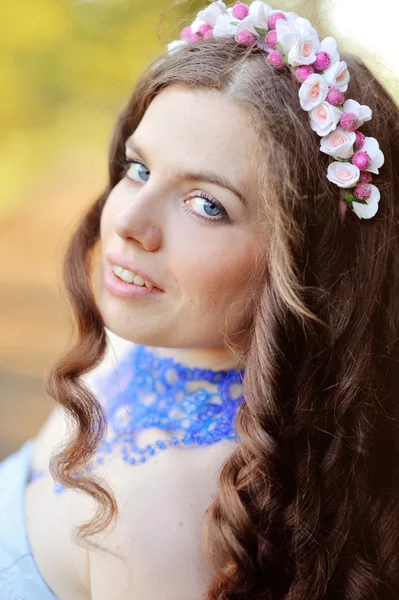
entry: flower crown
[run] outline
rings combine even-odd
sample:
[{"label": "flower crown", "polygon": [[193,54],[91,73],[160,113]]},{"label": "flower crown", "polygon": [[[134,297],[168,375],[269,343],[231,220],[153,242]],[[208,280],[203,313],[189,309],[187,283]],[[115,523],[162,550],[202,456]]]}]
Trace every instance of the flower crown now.
[{"label": "flower crown", "polygon": [[332,37],[326,37],[320,42],[316,31],[308,20],[290,12],[274,10],[262,0],[254,0],[249,5],[239,2],[228,8],[222,0],[215,0],[206,8],[198,13],[191,25],[182,29],[179,40],[175,40],[166,45],[169,54],[188,44],[210,37],[234,37],[238,44],[249,46],[255,44],[267,54],[267,60],[277,71],[287,67],[292,68],[300,84],[299,99],[302,109],[308,112],[311,129],[321,136],[320,150],[336,159],[327,168],[327,178],[333,183],[346,190],[340,203],[340,213],[342,221],[348,205],[359,218],[370,219],[377,213],[380,193],[377,187],[371,183],[371,173],[378,174],[385,160],[376,138],[366,137],[357,129],[366,121],[372,120],[372,112],[370,108],[344,96],[350,79],[346,63],[340,60],[336,40]]}]

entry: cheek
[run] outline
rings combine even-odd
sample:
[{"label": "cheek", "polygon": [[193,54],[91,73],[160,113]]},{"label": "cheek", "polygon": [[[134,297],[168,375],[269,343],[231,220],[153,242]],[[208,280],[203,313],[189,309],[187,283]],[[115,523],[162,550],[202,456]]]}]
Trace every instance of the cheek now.
[{"label": "cheek", "polygon": [[201,307],[202,312],[210,308],[224,310],[234,301],[244,300],[247,294],[249,278],[256,264],[256,255],[255,248],[246,242],[241,244],[229,245],[202,251],[187,261],[187,256],[182,256],[176,265],[175,273],[178,274],[180,288],[185,296],[189,298],[191,303]]}]

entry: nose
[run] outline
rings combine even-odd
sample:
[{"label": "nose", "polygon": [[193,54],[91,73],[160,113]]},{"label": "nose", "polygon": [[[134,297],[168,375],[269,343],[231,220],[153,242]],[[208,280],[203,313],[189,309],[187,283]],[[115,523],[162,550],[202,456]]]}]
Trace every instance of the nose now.
[{"label": "nose", "polygon": [[163,216],[162,205],[166,205],[162,201],[161,190],[151,185],[149,181],[138,191],[130,191],[131,195],[126,206],[119,211],[115,219],[115,232],[125,241],[131,239],[135,240],[141,244],[146,251],[156,251],[161,245],[162,237],[161,222],[163,222]]}]

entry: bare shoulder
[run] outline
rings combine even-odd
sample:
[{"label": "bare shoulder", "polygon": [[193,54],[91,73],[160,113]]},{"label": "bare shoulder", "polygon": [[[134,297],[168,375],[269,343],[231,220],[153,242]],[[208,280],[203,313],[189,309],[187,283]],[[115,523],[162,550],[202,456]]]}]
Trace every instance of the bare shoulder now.
[{"label": "bare shoulder", "polygon": [[201,549],[201,535],[203,518],[216,493],[218,477],[221,467],[237,446],[235,442],[226,440],[206,447],[171,448],[156,456],[152,457],[148,464],[133,466],[119,460],[113,464],[107,478],[117,498],[119,514],[117,525],[112,531],[103,532],[98,540],[108,551],[93,550],[89,552],[91,597],[95,600],[105,600],[111,597],[117,600],[152,600],[157,597],[166,600],[197,600],[204,596],[212,574]]}]

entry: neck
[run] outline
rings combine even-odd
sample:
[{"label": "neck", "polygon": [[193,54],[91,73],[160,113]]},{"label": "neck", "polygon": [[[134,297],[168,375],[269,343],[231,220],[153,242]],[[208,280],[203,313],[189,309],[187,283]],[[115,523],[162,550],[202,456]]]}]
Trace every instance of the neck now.
[{"label": "neck", "polygon": [[163,358],[169,357],[188,367],[217,370],[221,370],[240,369],[244,367],[243,359],[239,355],[235,356],[223,345],[203,348],[185,348],[149,347],[152,353]]}]

